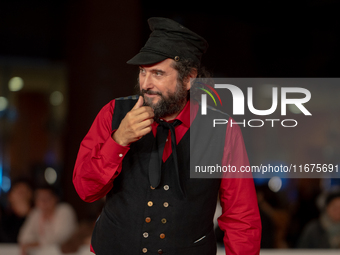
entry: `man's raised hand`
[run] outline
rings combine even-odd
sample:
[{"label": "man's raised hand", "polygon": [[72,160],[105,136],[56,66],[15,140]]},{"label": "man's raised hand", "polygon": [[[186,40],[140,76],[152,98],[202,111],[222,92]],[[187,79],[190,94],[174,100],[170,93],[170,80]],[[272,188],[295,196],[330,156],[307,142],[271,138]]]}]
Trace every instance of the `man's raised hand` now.
[{"label": "man's raised hand", "polygon": [[148,106],[143,106],[143,97],[139,96],[138,100],[134,107],[129,111],[121,122],[118,128],[114,133],[112,137],[117,143],[123,146],[126,146],[133,142],[138,140],[145,135],[149,133],[152,129],[151,125],[153,122],[154,113],[152,108]]}]

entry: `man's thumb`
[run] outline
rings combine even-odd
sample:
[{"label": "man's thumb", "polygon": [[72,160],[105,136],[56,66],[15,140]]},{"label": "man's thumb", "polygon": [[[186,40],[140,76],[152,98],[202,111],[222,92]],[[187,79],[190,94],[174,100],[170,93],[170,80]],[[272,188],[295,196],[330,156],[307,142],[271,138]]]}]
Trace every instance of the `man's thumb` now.
[{"label": "man's thumb", "polygon": [[143,97],[141,96],[139,96],[139,98],[136,103],[134,107],[133,108],[133,109],[137,109],[141,107],[142,105],[143,107]]}]

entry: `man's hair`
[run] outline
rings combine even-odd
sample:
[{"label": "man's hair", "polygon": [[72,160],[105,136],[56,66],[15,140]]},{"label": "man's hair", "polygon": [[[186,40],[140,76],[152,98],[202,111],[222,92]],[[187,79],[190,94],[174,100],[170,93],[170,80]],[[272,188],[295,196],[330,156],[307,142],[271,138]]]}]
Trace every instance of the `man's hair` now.
[{"label": "man's hair", "polygon": [[197,78],[208,78],[210,77],[210,73],[203,67],[200,66],[195,62],[189,59],[184,59],[184,60],[176,62],[174,62],[172,67],[176,70],[178,71],[178,79],[182,81],[184,81],[185,78],[189,76],[193,69],[195,69],[197,70]]},{"label": "man's hair", "polygon": [[[185,59],[177,62],[174,62],[172,65],[173,68],[178,71],[178,80],[182,85],[184,81],[189,75],[195,68],[197,71],[197,77],[195,78],[210,78],[211,76],[210,72],[206,70],[206,68],[201,66],[196,62],[193,61],[189,59]],[[188,93],[187,99],[191,98],[190,97],[190,94],[193,94],[195,91],[195,87],[198,85],[194,82],[193,81],[190,91],[189,90]]]}]

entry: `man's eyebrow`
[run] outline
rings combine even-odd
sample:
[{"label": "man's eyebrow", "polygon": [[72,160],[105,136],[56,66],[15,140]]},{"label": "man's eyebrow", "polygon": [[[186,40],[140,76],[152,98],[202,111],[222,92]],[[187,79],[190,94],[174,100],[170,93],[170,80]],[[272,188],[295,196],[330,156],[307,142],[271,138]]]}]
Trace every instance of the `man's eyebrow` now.
[{"label": "man's eyebrow", "polygon": [[[151,72],[158,72],[165,73],[167,72],[161,69],[154,68],[149,70]],[[145,69],[145,67],[143,66],[139,66],[139,69]]]},{"label": "man's eyebrow", "polygon": [[154,72],[158,72],[165,73],[165,71],[160,69],[152,69],[149,71]]}]

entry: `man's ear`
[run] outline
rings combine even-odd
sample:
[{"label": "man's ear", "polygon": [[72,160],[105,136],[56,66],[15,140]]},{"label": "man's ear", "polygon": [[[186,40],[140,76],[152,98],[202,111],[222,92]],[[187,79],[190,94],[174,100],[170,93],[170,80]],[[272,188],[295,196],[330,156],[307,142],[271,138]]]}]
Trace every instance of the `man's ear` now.
[{"label": "man's ear", "polygon": [[197,77],[197,73],[198,73],[196,68],[192,68],[192,69],[189,75],[185,78],[184,83],[186,85],[186,89],[189,90],[191,88],[191,84],[190,79],[193,79]]}]

